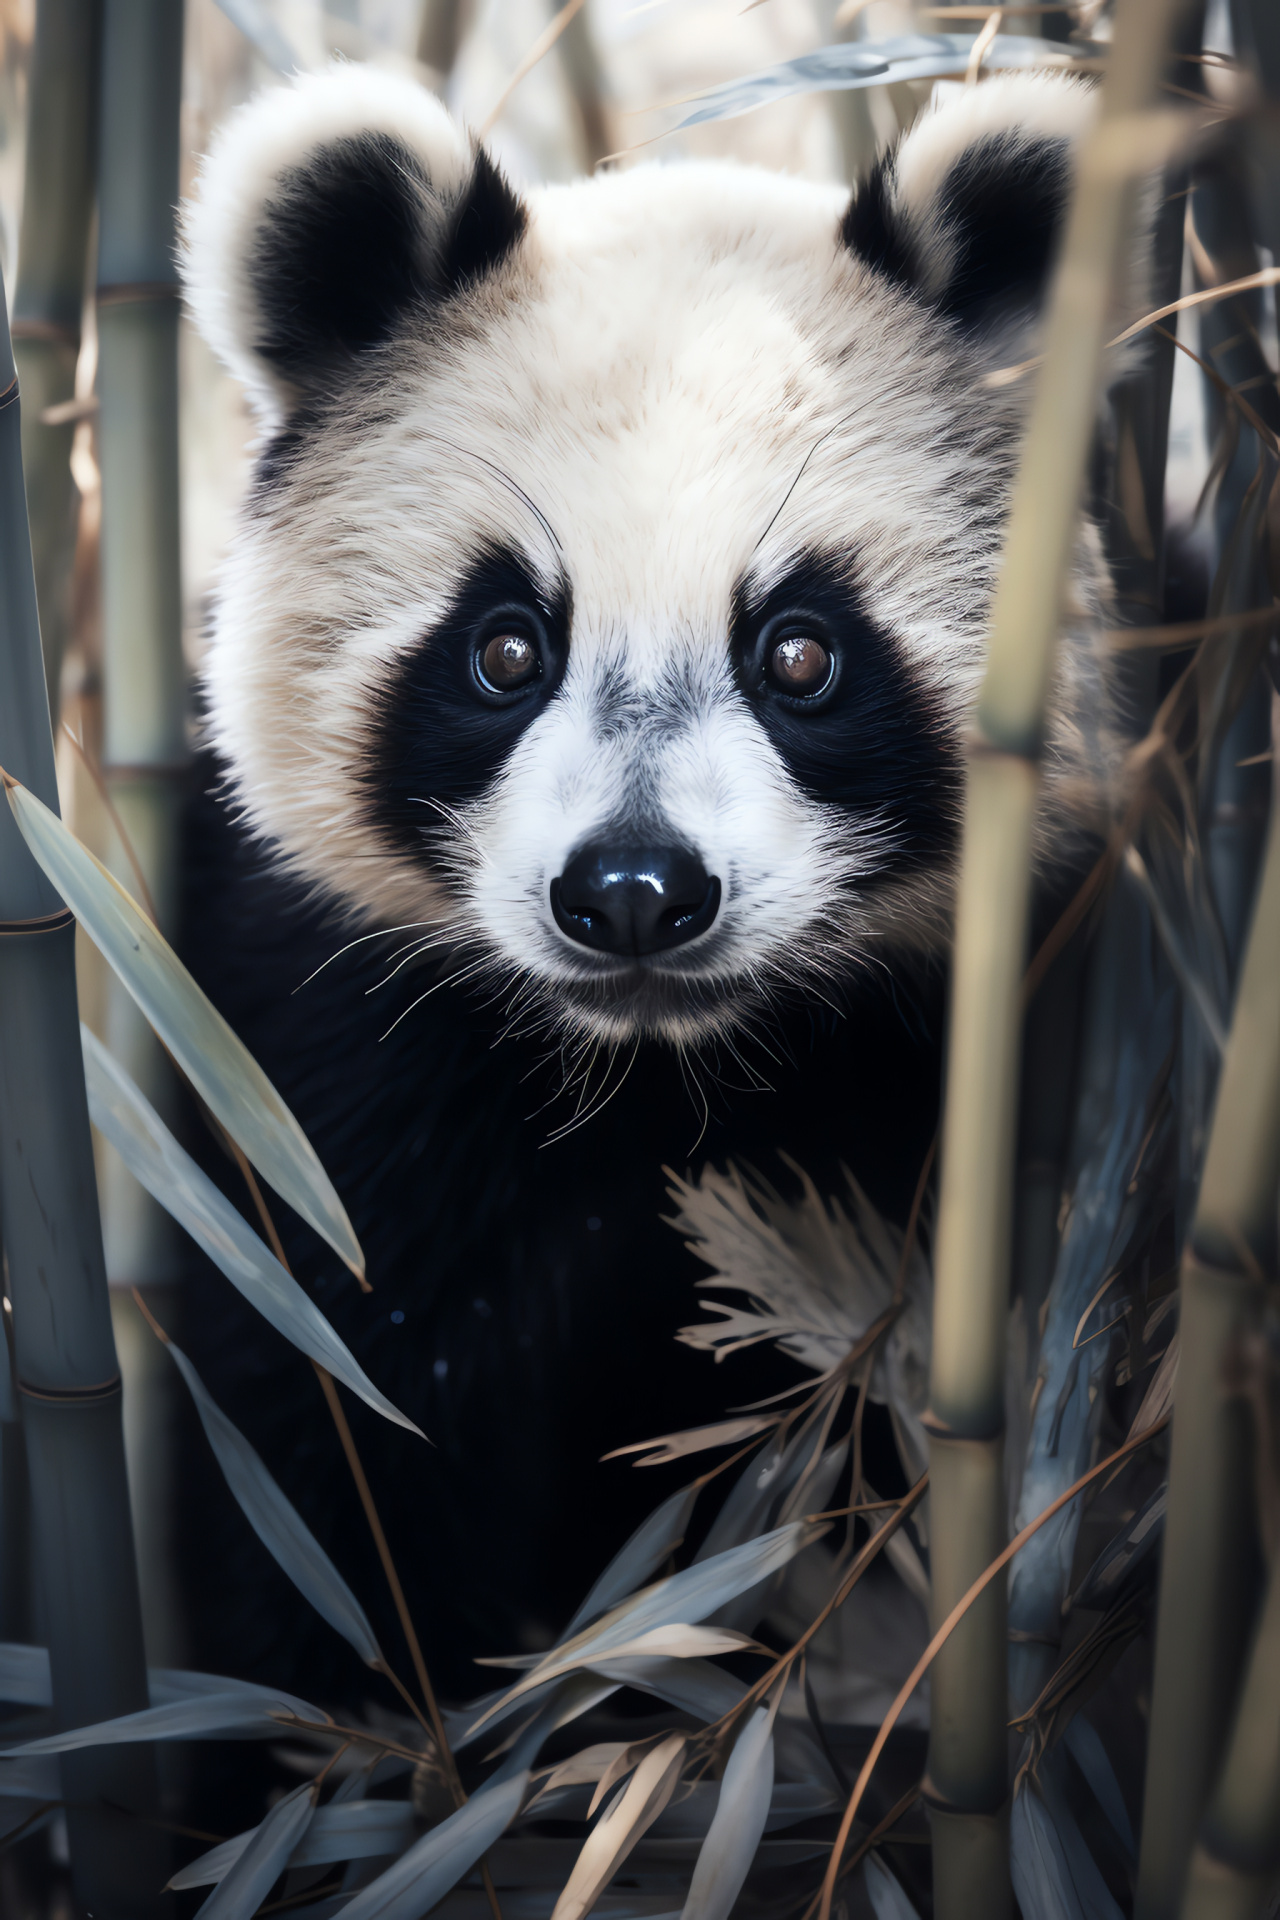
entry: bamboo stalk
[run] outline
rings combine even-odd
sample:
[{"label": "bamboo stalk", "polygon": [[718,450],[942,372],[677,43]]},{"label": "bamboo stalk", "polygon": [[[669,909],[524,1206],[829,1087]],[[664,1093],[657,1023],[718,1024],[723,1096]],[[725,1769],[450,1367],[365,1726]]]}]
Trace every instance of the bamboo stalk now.
[{"label": "bamboo stalk", "polygon": [[464,0],[423,0],[419,23],[416,50],[417,60],[435,76],[437,91],[443,95],[457,58],[466,26],[467,7]]},{"label": "bamboo stalk", "polygon": [[591,23],[589,6],[583,6],[568,22],[559,41],[560,58],[579,119],[581,149],[586,171],[592,172],[599,162],[617,148],[617,141],[608,104],[607,80]]},{"label": "bamboo stalk", "polygon": [[12,337],[23,395],[23,463],[50,708],[57,714],[60,671],[69,635],[77,495],[69,468],[74,422],[48,423],[43,413],[74,398],[93,200],[93,144],[101,0],[39,0],[28,82],[26,150]]},{"label": "bamboo stalk", "polygon": [[[1254,1534],[1252,1420],[1230,1372],[1260,1315],[1268,1279],[1277,1279],[1276,1196],[1280,1178],[1280,831],[1274,791],[1269,841],[1222,1074],[1199,1200],[1182,1266],[1181,1361],[1175,1394],[1168,1516],[1161,1574],[1150,1745],[1136,1914],[1139,1920],[1164,1920],[1178,1914],[1193,1841],[1227,1742],[1256,1596],[1256,1561],[1247,1548]],[[1255,1651],[1259,1696],[1254,1698],[1252,1672],[1205,1840],[1208,1858],[1247,1878],[1250,1838],[1280,1776],[1274,1750],[1267,1773],[1264,1708],[1270,1699],[1272,1748],[1280,1715],[1275,1693],[1275,1596],[1271,1595]],[[1207,1866],[1198,1874],[1199,1900],[1208,1901],[1214,1875]]]},{"label": "bamboo stalk", "polygon": [[[185,759],[178,499],[178,290],[175,259],[183,11],[168,0],[105,0],[99,162],[98,315],[102,529],[104,712],[103,764],[113,801],[141,863],[163,932],[174,933],[180,786]],[[156,1285],[175,1279],[178,1241],[171,1222],[111,1153],[103,1161],[104,1232],[109,1276],[114,1285]],[[130,997],[113,980],[109,989],[106,1038],[112,1052],[161,1112],[171,1111],[175,1090],[160,1048]],[[132,878],[122,864],[118,877],[128,886]]]},{"label": "bamboo stalk", "polygon": [[[0,1213],[3,1217],[17,1387],[27,1452],[35,1564],[59,1726],[83,1724],[146,1707],[148,1695],[122,1433],[121,1395],[104,1269],[78,1027],[73,923],[27,852],[6,807],[0,821]],[[55,808],[57,793],[21,472],[18,390],[6,325],[0,329],[0,764]],[[101,1920],[127,1920],[150,1911],[165,1874],[156,1832],[102,1804],[147,1815],[155,1806],[155,1768],[151,1749],[135,1747],[68,1754],[60,1762],[77,1896]]]},{"label": "bamboo stalk", "polygon": [[1280,1871],[1280,1559],[1278,1555],[1272,1568],[1268,1594],[1239,1697],[1239,1706],[1223,1770],[1191,1861],[1187,1893],[1180,1920],[1257,1920]]},{"label": "bamboo stalk", "polygon": [[[1022,972],[1025,962],[1032,830],[1046,701],[1064,587],[1071,559],[1112,297],[1128,236],[1133,175],[1142,160],[1141,116],[1154,100],[1178,0],[1124,0],[1117,13],[1097,130],[1086,145],[1046,321],[1045,354],[1011,513],[969,768],[958,903],[937,1254],[930,1406],[931,1538],[934,1624],[943,1620],[1004,1537],[1004,1375]],[[1012,1911],[1007,1839],[1006,1637],[1004,1583],[992,1583],[944,1647],[933,1673],[927,1797],[933,1822],[935,1910],[940,1920],[993,1920]]]}]

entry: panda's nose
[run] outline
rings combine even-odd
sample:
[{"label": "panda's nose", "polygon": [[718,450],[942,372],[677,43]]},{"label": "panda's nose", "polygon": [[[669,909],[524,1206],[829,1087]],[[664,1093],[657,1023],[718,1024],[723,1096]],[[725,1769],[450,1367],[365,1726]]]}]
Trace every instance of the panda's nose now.
[{"label": "panda's nose", "polygon": [[720,880],[708,875],[696,854],[680,846],[641,846],[590,842],[573,855],[560,877],[550,883],[550,903],[557,925],[572,941],[598,951],[635,958],[671,949],[691,941],[711,927],[720,906]]}]

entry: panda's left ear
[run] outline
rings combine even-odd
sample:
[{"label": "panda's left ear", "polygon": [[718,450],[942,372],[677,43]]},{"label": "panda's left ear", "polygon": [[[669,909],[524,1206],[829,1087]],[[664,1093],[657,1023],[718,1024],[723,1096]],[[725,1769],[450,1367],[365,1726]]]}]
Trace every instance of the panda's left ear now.
[{"label": "panda's left ear", "polygon": [[248,388],[259,410],[275,422],[357,359],[390,338],[409,315],[431,309],[498,268],[517,246],[527,226],[526,208],[482,149],[475,148],[437,100],[415,83],[354,64],[307,77],[259,96],[229,122],[201,171],[197,195],[184,218],[184,274],[188,303],[207,340]]},{"label": "panda's left ear", "polygon": [[841,233],[845,245],[870,268],[912,294],[970,335],[991,334],[1030,318],[1038,309],[1061,230],[1072,181],[1074,151],[1095,112],[1095,89],[1080,80],[1042,74],[991,78],[927,111],[857,189],[843,219]]}]

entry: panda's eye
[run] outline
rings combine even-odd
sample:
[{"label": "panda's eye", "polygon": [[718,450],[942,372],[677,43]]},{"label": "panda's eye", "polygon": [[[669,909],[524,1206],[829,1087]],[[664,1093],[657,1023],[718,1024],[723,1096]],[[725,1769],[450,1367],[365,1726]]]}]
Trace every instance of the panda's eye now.
[{"label": "panda's eye", "polygon": [[476,674],[487,691],[499,693],[510,693],[522,690],[541,675],[542,667],[539,649],[532,638],[516,630],[507,630],[493,636],[478,649],[476,659]]},{"label": "panda's eye", "polygon": [[824,691],[831,681],[834,666],[833,655],[811,632],[793,631],[785,634],[768,647],[765,660],[766,678],[775,689],[793,697],[812,697]]}]

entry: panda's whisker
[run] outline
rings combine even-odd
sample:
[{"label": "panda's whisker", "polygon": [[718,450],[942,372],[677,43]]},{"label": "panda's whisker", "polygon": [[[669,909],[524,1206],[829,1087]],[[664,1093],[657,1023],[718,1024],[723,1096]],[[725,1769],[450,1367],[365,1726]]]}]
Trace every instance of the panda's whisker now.
[{"label": "panda's whisker", "polygon": [[863,402],[827,429],[810,447],[775,512],[751,551],[751,558],[757,553],[780,518],[800,483],[811,462],[825,443],[866,409],[868,402]]},{"label": "panda's whisker", "polygon": [[638,1054],[641,1042],[637,1039],[633,1044],[625,1065],[615,1084],[610,1088],[609,1081],[621,1051],[615,1046],[610,1048],[605,1073],[598,1093],[586,1111],[575,1115],[573,1119],[549,1135],[543,1146],[555,1143],[596,1117],[615,1098],[627,1081]]},{"label": "panda's whisker", "polygon": [[563,555],[563,545],[548,519],[522,487],[494,461],[472,449],[428,429],[419,429],[415,437],[438,443],[463,457],[472,460],[486,468],[529,512],[537,521],[558,554]]},{"label": "panda's whisker", "polygon": [[380,1037],[379,1044],[390,1036],[406,1017],[426,1000],[442,988],[461,983],[493,964],[486,958],[444,976],[412,1001]]},{"label": "panda's whisker", "polygon": [[302,980],[292,991],[296,993],[309,984],[330,965],[354,948],[374,940],[388,938],[397,933],[435,924],[429,921],[420,921],[387,928],[380,928],[351,940],[331,955]]},{"label": "panda's whisker", "polygon": [[488,853],[472,825],[455,809],[444,802],[432,797],[409,796],[409,803],[433,808],[473,845],[485,865],[489,864]]}]

